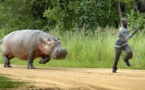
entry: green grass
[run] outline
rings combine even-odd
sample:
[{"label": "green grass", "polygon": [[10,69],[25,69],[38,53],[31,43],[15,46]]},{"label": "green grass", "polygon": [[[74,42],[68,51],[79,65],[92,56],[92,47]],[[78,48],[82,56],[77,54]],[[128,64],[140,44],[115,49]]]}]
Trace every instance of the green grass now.
[{"label": "green grass", "polygon": [[[63,60],[56,60],[52,59],[51,61],[44,65],[39,64],[39,58],[33,62],[35,67],[39,66],[50,67],[70,67],[89,68],[112,68],[113,63],[114,59],[114,44],[117,37],[118,29],[108,28],[103,29],[99,28],[94,32],[90,32],[84,33],[84,30],[76,31],[72,32],[68,31],[62,32],[61,33],[55,30],[50,31],[49,33],[58,38],[60,38],[62,45],[62,47],[66,48],[68,51],[68,56]],[[130,39],[128,43],[129,43],[131,47],[134,54],[134,57],[130,61],[132,65],[132,66],[128,68],[125,63],[124,64],[123,58],[125,55],[125,53],[122,53],[118,65],[119,68],[138,69],[145,69],[145,47],[144,49],[145,43],[144,36],[144,32],[140,31],[134,36],[134,37]],[[27,68],[27,63],[28,62],[17,59],[13,59],[12,61],[11,59],[11,63],[17,65],[25,65]],[[3,63],[2,57],[0,57],[0,63]]]},{"label": "green grass", "polygon": [[2,76],[0,76],[0,89],[3,88],[3,89],[6,88],[15,88],[23,85],[25,83],[23,82],[14,81],[6,77]]}]

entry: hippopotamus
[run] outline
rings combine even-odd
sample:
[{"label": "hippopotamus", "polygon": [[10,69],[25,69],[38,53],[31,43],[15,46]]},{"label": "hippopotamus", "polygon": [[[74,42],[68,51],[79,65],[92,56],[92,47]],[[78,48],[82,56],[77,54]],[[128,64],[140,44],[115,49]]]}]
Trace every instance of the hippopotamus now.
[{"label": "hippopotamus", "polygon": [[4,60],[4,67],[11,67],[10,62],[11,59],[15,57],[23,60],[27,60],[28,62],[28,69],[35,69],[35,67],[33,65],[33,60],[34,60],[39,57],[42,58],[39,62],[40,64],[44,64],[48,62],[51,58],[58,59],[62,59],[66,57],[67,55],[67,51],[66,49],[61,47],[61,43],[59,39],[57,39],[53,36],[41,30],[19,30],[10,33],[3,38],[0,42],[2,45],[2,56]]}]

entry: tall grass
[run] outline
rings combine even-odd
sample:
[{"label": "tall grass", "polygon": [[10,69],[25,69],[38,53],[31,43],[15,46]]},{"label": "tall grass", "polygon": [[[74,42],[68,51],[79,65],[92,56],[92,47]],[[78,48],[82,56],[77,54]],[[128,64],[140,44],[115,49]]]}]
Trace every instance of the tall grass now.
[{"label": "tall grass", "polygon": [[[50,31],[49,33],[56,37],[61,39],[61,41],[62,47],[66,48],[68,51],[68,56],[63,60],[56,60],[52,59],[51,61],[44,65],[38,64],[39,58],[33,62],[35,66],[58,67],[74,67],[97,68],[111,68],[113,64],[114,58],[114,44],[117,37],[118,29],[108,28],[103,29],[99,28],[93,32],[87,32],[87,33],[83,30],[76,31],[72,32],[68,31],[61,32],[54,30]],[[132,65],[130,68],[137,69],[145,69],[145,49],[144,51],[145,42],[144,37],[143,39],[144,33],[140,31],[134,36],[134,37],[129,40],[129,43],[133,51],[134,55],[133,59],[130,61]],[[118,65],[119,68],[128,68],[125,63],[124,64],[123,58],[125,55],[125,53],[122,53]],[[14,59],[13,61],[12,59],[12,64],[28,65],[27,64],[27,62],[21,61],[17,60],[19,59]],[[2,63],[2,60],[0,56],[0,63]]]}]

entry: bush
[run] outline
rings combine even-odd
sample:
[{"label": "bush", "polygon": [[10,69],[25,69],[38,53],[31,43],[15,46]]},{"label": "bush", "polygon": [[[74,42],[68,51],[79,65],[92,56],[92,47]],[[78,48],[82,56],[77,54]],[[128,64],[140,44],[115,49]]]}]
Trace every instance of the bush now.
[{"label": "bush", "polygon": [[131,29],[137,28],[141,29],[141,30],[145,28],[145,24],[144,26],[145,22],[145,14],[137,12],[134,12],[132,9],[131,12],[128,14],[127,15],[128,21]]}]

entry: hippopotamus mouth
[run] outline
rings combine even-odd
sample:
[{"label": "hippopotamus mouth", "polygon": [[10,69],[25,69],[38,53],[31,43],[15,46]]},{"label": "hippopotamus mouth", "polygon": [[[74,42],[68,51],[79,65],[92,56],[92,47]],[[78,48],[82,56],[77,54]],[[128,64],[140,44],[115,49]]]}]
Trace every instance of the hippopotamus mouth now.
[{"label": "hippopotamus mouth", "polygon": [[62,48],[55,48],[52,54],[52,57],[55,59],[64,59],[67,55],[67,50]]}]

